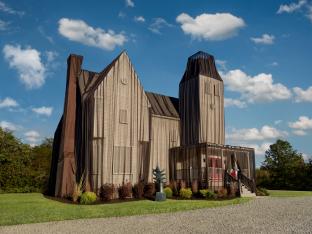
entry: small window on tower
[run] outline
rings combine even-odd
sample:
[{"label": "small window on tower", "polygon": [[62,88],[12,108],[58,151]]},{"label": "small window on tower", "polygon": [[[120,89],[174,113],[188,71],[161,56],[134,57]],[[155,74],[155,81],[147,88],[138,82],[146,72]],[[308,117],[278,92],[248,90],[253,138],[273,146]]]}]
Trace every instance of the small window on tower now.
[{"label": "small window on tower", "polygon": [[219,96],[219,86],[218,85],[214,85],[214,94],[215,96]]}]

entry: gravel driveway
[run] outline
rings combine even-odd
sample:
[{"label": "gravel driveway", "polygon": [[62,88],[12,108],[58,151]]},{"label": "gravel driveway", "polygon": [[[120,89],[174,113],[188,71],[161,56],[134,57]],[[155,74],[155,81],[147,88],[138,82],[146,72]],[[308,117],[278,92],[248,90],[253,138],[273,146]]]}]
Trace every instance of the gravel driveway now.
[{"label": "gravel driveway", "polygon": [[85,233],[121,233],[125,234],[136,233],[233,233],[312,233],[312,197],[281,198],[259,197],[250,202],[244,204],[238,205],[173,213],[115,218],[105,218],[65,221],[0,227],[0,233]]}]

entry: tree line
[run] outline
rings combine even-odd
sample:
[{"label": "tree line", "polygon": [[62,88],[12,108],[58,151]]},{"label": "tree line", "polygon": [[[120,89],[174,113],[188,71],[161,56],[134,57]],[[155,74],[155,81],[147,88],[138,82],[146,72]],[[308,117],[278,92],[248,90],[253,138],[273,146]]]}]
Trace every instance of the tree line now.
[{"label": "tree line", "polygon": [[274,144],[270,145],[270,147],[265,153],[265,159],[260,168],[256,172],[256,182],[258,186],[270,189],[300,190],[312,190],[312,161],[311,157],[307,162],[305,162],[302,154],[293,149],[292,145],[288,141],[282,140],[277,140]]},{"label": "tree line", "polygon": [[[53,139],[49,138],[45,139],[39,146],[32,147],[28,144],[23,143],[10,132],[0,128],[0,192],[45,192],[47,189],[49,177],[52,152]],[[256,180],[257,186],[263,187],[269,189],[312,190],[312,158],[307,162],[304,161],[302,154],[293,149],[289,142],[277,139],[276,143],[272,144],[265,154],[265,159],[260,168],[256,170]]]},{"label": "tree line", "polygon": [[53,139],[45,139],[39,146],[32,147],[28,144],[23,143],[10,132],[0,128],[0,192],[45,192],[47,188],[52,154],[52,149]]}]

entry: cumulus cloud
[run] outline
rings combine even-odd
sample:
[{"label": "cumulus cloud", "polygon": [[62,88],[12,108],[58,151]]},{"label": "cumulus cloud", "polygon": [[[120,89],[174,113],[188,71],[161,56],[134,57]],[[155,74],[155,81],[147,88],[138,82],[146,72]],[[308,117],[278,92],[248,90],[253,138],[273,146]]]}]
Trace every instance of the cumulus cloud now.
[{"label": "cumulus cloud", "polygon": [[54,61],[58,55],[58,53],[54,51],[46,51],[46,53],[45,53],[47,58],[47,62],[49,63]]},{"label": "cumulus cloud", "polygon": [[284,121],[280,120],[275,120],[274,123],[276,125],[278,125],[282,123]]},{"label": "cumulus cloud", "polygon": [[312,86],[311,86],[305,90],[302,89],[298,87],[293,88],[293,92],[295,93],[295,102],[312,102]]},{"label": "cumulus cloud", "polygon": [[244,108],[248,105],[245,104],[247,103],[238,99],[226,98],[224,98],[224,105],[225,107],[229,107],[234,106],[240,108]]},{"label": "cumulus cloud", "polygon": [[273,80],[272,75],[270,74],[261,73],[253,77],[248,75],[242,71],[238,69],[232,70],[226,73],[225,74],[221,73],[227,89],[231,91],[240,93],[241,97],[240,99],[249,103],[268,102],[279,100],[285,100],[291,98],[292,94],[290,90],[285,86],[280,83],[274,83]]},{"label": "cumulus cloud", "polygon": [[125,3],[127,7],[134,7],[134,2],[131,0],[125,0]]},{"label": "cumulus cloud", "polygon": [[17,107],[19,104],[13,99],[9,97],[4,98],[6,99],[0,100],[0,108],[4,108]]},{"label": "cumulus cloud", "polygon": [[8,131],[14,131],[18,129],[18,126],[10,122],[6,121],[0,121],[0,127],[5,130]]},{"label": "cumulus cloud", "polygon": [[46,76],[46,69],[44,65],[41,60],[41,55],[39,51],[30,47],[27,47],[23,49],[20,45],[16,45],[16,46],[8,44],[4,46],[3,51],[5,59],[9,62],[9,67],[16,69],[19,75],[20,81],[29,89],[39,88],[44,84]]},{"label": "cumulus cloud", "polygon": [[35,143],[39,141],[40,139],[40,134],[36,131],[32,130],[30,131],[29,131],[25,133],[24,134],[25,137],[27,141],[28,141],[34,144]]},{"label": "cumulus cloud", "polygon": [[245,23],[243,19],[235,16],[229,13],[220,13],[212,14],[204,13],[199,15],[194,18],[189,15],[185,13],[183,13],[177,16],[176,21],[181,24],[181,27],[184,33],[191,35],[194,39],[215,40],[223,40],[235,36],[238,32],[238,30],[244,27]]},{"label": "cumulus cloud", "polygon": [[161,34],[161,29],[167,27],[172,27],[173,25],[167,22],[165,19],[161,18],[154,18],[148,29],[152,32],[157,34]]},{"label": "cumulus cloud", "polygon": [[272,35],[266,34],[264,34],[260,37],[252,37],[250,38],[254,43],[259,44],[269,45],[274,44],[274,39],[276,38]]},{"label": "cumulus cloud", "polygon": [[221,70],[225,70],[223,71],[227,70],[227,66],[226,68],[227,61],[223,60],[218,60],[217,58],[216,63],[221,69]]},{"label": "cumulus cloud", "polygon": [[298,120],[295,122],[289,122],[289,127],[294,129],[305,130],[312,129],[312,118],[310,119],[309,117],[305,116],[300,116]]},{"label": "cumulus cloud", "polygon": [[134,21],[139,22],[145,22],[145,18],[142,16],[135,16],[134,19]]},{"label": "cumulus cloud", "polygon": [[33,108],[32,107],[32,111],[40,115],[51,116],[53,109],[54,108],[50,107],[42,106],[43,107]]},{"label": "cumulus cloud", "polygon": [[78,20],[65,18],[59,19],[59,25],[58,30],[61,35],[72,41],[79,42],[85,45],[91,46],[99,48],[106,50],[114,50],[116,46],[122,46],[127,40],[126,36],[122,33],[117,34],[112,30],[108,30],[106,31],[100,28],[94,28],[86,23],[82,20]]},{"label": "cumulus cloud", "polygon": [[265,142],[264,143],[256,144],[245,144],[246,147],[254,148],[255,149],[255,153],[257,157],[262,157],[264,156],[266,151],[271,147],[269,146],[273,143]]},{"label": "cumulus cloud", "polygon": [[292,131],[294,135],[300,136],[304,136],[308,134],[303,130],[294,130]]},{"label": "cumulus cloud", "polygon": [[266,125],[265,125],[260,129],[255,128],[243,129],[233,129],[232,132],[226,134],[226,138],[227,140],[236,141],[261,141],[270,139],[274,139],[286,136],[288,135],[288,133],[284,131],[279,130],[273,127]]},{"label": "cumulus cloud", "polygon": [[25,12],[21,11],[14,10],[14,9],[7,5],[2,1],[0,1],[0,11],[4,12],[4,13],[16,15],[22,16],[26,13]]},{"label": "cumulus cloud", "polygon": [[296,11],[300,9],[307,4],[307,1],[305,0],[301,0],[296,3],[294,3],[294,2],[287,5],[288,4],[284,4],[280,5],[279,10],[278,8],[277,14],[286,13],[291,13]]}]

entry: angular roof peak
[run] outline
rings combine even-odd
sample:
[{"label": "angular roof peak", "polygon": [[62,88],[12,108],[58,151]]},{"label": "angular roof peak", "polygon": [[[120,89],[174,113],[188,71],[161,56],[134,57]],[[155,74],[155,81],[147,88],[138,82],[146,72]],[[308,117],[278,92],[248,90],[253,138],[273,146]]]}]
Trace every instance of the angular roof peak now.
[{"label": "angular roof peak", "polygon": [[219,74],[215,65],[215,63],[214,56],[202,51],[198,51],[198,52],[189,57],[188,60],[185,72],[182,79],[180,83],[182,83],[186,81],[197,77],[200,75],[205,75],[214,79],[216,79],[222,81],[222,79]]}]

